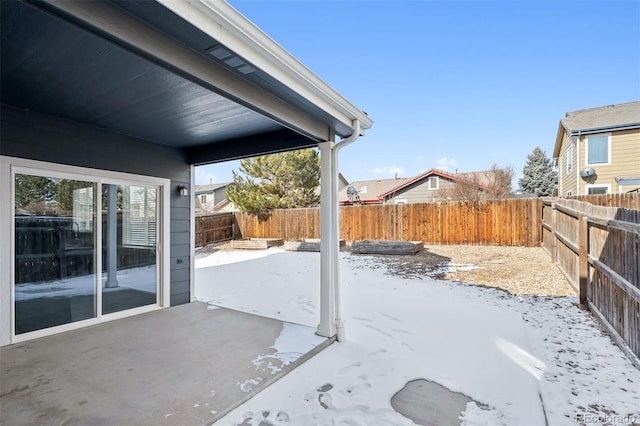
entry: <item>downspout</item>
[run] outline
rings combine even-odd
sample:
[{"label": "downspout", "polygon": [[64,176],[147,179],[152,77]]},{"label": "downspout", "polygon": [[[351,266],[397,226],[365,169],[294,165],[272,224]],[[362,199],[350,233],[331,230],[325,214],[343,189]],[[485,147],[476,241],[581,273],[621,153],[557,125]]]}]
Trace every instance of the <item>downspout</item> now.
[{"label": "downspout", "polygon": [[340,224],[339,220],[338,177],[338,154],[339,150],[350,144],[359,138],[361,130],[360,120],[356,119],[353,122],[353,133],[348,137],[343,139],[334,146],[332,150],[332,155],[333,159],[332,163],[335,169],[332,172],[333,180],[332,191],[334,195],[334,201],[332,204],[332,212],[334,228],[331,241],[335,251],[334,262],[334,278],[335,312],[336,317],[335,319],[337,339],[341,342],[346,340],[346,333],[343,319],[341,317],[340,279],[339,256],[339,240]]}]

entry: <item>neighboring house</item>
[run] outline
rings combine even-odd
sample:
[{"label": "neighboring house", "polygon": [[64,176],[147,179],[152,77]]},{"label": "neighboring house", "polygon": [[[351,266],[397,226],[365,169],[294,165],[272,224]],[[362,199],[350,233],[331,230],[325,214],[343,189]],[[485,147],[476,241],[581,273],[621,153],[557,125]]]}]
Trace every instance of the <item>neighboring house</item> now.
[{"label": "neighboring house", "polygon": [[[224,1],[194,0],[154,1],[88,1],[72,2],[45,0],[36,2],[0,1],[2,69],[0,99],[0,272],[0,346],[193,301],[195,221],[195,166],[309,147],[319,147],[324,168],[336,170],[336,142],[354,140],[372,126],[372,120]],[[321,263],[320,335],[337,335],[336,297],[338,252],[327,243]],[[51,197],[49,187],[66,188],[66,211],[54,214],[42,209],[36,214],[29,206]],[[337,215],[323,214],[324,241],[337,240]],[[336,199],[337,171],[325,176],[323,196]],[[119,273],[124,258],[130,267],[141,267],[134,281]],[[20,205],[16,204],[16,193],[34,194]]]},{"label": "neighboring house", "polygon": [[226,188],[232,183],[220,183],[218,184],[200,185],[196,186],[195,192],[196,202],[196,211],[200,210],[202,212],[228,212],[237,210],[232,202],[227,199],[226,194]]},{"label": "neighboring house", "polygon": [[[437,201],[442,199],[442,192],[461,181],[470,179],[474,175],[479,175],[478,181],[483,184],[486,179],[486,172],[475,172],[455,174],[450,174],[437,169],[431,169],[414,177],[385,179],[353,182],[349,186],[340,191],[340,204],[345,205],[355,204],[349,198],[348,188],[352,187],[358,194],[360,204],[385,204],[416,203]],[[479,190],[485,190],[484,186],[480,186]]]},{"label": "neighboring house", "polygon": [[640,186],[640,102],[627,103],[567,112],[565,117],[560,119],[553,156],[558,168],[558,196],[570,196],[594,194],[623,193],[639,190]]}]

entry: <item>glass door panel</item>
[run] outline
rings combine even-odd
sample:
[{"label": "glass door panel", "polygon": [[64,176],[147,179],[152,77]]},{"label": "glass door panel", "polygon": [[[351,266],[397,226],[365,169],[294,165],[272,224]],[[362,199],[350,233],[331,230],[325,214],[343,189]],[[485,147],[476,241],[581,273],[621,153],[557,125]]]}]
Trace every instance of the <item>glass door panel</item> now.
[{"label": "glass door panel", "polygon": [[103,211],[102,215],[103,233],[102,313],[107,314],[157,303],[157,270],[156,247],[157,189],[152,187],[104,184],[103,189]]},{"label": "glass door panel", "polygon": [[96,224],[96,183],[76,180],[21,174],[16,174],[14,179],[15,211],[14,308],[16,335],[96,317]]}]

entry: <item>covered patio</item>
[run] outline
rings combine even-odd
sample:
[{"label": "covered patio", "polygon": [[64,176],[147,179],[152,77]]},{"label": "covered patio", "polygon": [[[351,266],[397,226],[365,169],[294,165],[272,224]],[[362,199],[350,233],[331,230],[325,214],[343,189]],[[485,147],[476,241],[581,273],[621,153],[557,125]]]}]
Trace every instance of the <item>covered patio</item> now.
[{"label": "covered patio", "polygon": [[0,400],[3,424],[68,424],[101,425],[115,423],[133,425],[211,424],[332,343],[333,339],[318,337],[313,328],[195,302],[170,309],[160,310],[0,348]]},{"label": "covered patio", "polygon": [[[143,1],[99,0],[88,2],[47,0],[0,2],[1,29],[0,152],[0,292],[0,419],[9,424],[208,424],[340,336],[337,192],[337,150],[366,133],[373,121],[227,3],[207,0]],[[194,211],[195,166],[312,147],[321,149],[323,228],[319,316],[316,329],[222,309],[213,309],[194,301],[195,222]],[[296,346],[281,357],[277,349],[294,333]]]}]

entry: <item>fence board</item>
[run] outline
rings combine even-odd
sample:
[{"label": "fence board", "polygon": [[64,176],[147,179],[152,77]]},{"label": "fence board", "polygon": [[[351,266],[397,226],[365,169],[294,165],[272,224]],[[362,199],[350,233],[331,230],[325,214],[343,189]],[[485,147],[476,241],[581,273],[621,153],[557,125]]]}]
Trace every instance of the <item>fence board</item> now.
[{"label": "fence board", "polygon": [[640,193],[628,193],[626,194],[617,194],[595,195],[583,195],[570,197],[570,199],[589,203],[595,206],[599,206],[618,207],[636,210],[640,210]]},{"label": "fence board", "polygon": [[[511,199],[499,201],[485,201],[478,205],[461,202],[446,202],[415,204],[344,206],[340,208],[340,238],[348,241],[367,240],[419,241],[432,244],[469,244],[531,246],[539,246],[542,236],[540,211],[543,202],[538,199]],[[274,210],[265,218],[260,219],[254,215],[237,212],[235,216],[239,234],[244,238],[283,238],[287,240],[298,240],[308,238],[320,238],[320,219],[319,208]]]},{"label": "fence board", "polygon": [[[552,247],[555,243],[557,256],[556,261],[560,269],[571,282],[577,283],[579,271],[586,278],[580,288],[581,303],[589,307],[607,330],[640,369],[640,263],[638,259],[640,248],[640,211],[608,206],[619,204],[632,205],[638,199],[637,194],[631,197],[624,193],[624,197],[613,196],[581,197],[589,200],[593,199],[601,205],[595,205],[575,199],[558,199],[545,202],[542,213],[543,221],[542,229],[545,246]],[[584,224],[581,235],[576,234],[577,224],[582,220]],[[551,233],[554,210],[557,231]],[[578,259],[582,261],[582,271],[577,270]],[[575,246],[581,247],[580,256],[575,253]],[[550,215],[548,209],[552,210]]]},{"label": "fence board", "polygon": [[220,213],[215,215],[200,216],[195,218],[195,247],[201,247],[216,242],[227,241],[233,239],[235,234],[234,232],[236,216],[232,213]]}]

